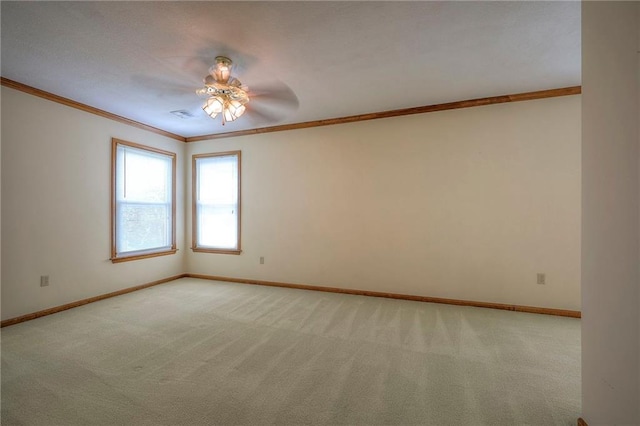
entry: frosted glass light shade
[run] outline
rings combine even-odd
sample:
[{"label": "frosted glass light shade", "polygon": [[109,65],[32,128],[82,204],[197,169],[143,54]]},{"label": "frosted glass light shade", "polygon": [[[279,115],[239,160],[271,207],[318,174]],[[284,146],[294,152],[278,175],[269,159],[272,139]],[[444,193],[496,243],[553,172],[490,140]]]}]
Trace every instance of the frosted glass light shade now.
[{"label": "frosted glass light shade", "polygon": [[246,107],[238,101],[232,99],[226,106],[224,110],[224,115],[225,121],[233,121],[242,115],[245,111]]},{"label": "frosted glass light shade", "polygon": [[212,96],[206,100],[204,107],[203,105],[203,109],[211,118],[215,118],[218,114],[222,112],[224,108],[224,100],[217,96]]}]

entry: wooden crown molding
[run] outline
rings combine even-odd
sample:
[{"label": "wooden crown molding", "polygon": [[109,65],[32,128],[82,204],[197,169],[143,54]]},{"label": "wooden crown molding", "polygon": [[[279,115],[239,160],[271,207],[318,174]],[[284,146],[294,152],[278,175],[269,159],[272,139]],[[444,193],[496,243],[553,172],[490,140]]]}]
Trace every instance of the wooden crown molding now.
[{"label": "wooden crown molding", "polygon": [[580,94],[581,86],[570,87],[490,97],[446,103],[401,109],[336,118],[281,125],[222,133],[190,137],[186,137],[186,142],[192,142],[241,136],[308,128],[386,118],[464,108],[504,103],[548,98]]},{"label": "wooden crown molding", "polygon": [[402,116],[496,104],[548,98],[581,94],[581,86],[577,86],[489,97],[416,107],[342,117],[243,130],[190,137],[186,137],[172,133],[114,114],[38,89],[23,84],[0,76],[0,84],[42,98],[135,127],[165,136],[183,142],[193,142],[267,133],[349,123],[385,118],[397,117]]},{"label": "wooden crown molding", "polygon": [[145,130],[186,143],[185,137],[156,128],[100,109],[89,106],[85,104],[44,91],[0,76],[0,85],[4,86],[48,100],[96,115],[138,128]]}]

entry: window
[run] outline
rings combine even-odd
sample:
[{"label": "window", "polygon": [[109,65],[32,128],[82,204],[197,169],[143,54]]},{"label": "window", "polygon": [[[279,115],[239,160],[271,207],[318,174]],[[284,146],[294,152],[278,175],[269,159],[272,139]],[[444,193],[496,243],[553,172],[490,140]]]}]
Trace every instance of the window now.
[{"label": "window", "polygon": [[193,240],[192,247],[193,251],[233,254],[240,254],[240,195],[241,151],[212,154],[194,155],[192,164],[193,170],[192,194],[193,204],[192,208],[193,216]]},{"label": "window", "polygon": [[175,194],[176,154],[120,140],[112,139],[112,248],[111,259],[114,263],[124,261],[176,253],[175,234]]}]

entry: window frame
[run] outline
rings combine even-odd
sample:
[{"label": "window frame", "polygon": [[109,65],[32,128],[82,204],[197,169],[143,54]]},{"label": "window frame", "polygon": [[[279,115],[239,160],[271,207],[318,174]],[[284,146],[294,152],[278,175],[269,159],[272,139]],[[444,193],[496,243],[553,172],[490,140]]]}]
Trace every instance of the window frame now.
[{"label": "window frame", "polygon": [[[111,212],[110,216],[111,222],[111,259],[112,263],[117,263],[173,254],[177,253],[176,240],[176,162],[177,154],[169,151],[115,138],[112,138],[111,167]],[[117,235],[118,230],[117,215],[117,210],[118,206],[116,193],[117,189],[117,156],[118,146],[127,146],[136,149],[166,156],[171,159],[171,216],[171,226],[170,249],[163,248],[143,250],[118,254],[117,251]]]},{"label": "window frame", "polygon": [[[240,255],[242,253],[241,244],[241,219],[242,215],[241,196],[242,192],[241,187],[242,178],[241,180],[242,171],[241,150],[231,151],[200,154],[196,154],[192,155],[192,191],[191,195],[192,201],[192,243],[191,248],[193,252],[198,252],[220,254]],[[197,160],[202,158],[222,157],[226,156],[237,156],[237,238],[236,249],[219,248],[215,248],[207,246],[200,246],[198,243],[198,204],[197,200],[198,188]]]}]

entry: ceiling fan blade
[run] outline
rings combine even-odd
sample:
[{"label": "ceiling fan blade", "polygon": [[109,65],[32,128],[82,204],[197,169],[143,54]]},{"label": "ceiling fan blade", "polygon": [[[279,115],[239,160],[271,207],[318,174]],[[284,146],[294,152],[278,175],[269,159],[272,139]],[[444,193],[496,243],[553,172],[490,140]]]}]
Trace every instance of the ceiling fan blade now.
[{"label": "ceiling fan blade", "polygon": [[260,125],[273,124],[281,121],[288,115],[299,107],[299,101],[292,89],[282,82],[278,81],[271,81],[271,82],[248,86],[248,93],[250,100],[247,106],[247,114],[255,125]]},{"label": "ceiling fan blade", "polygon": [[132,77],[132,79],[134,85],[146,88],[158,93],[158,96],[162,97],[168,95],[174,96],[177,95],[187,95],[192,96],[195,91],[194,85],[181,84],[170,80],[142,75],[136,75]]},{"label": "ceiling fan blade", "polygon": [[247,105],[245,116],[251,121],[253,125],[262,125],[273,124],[278,122],[285,118],[286,114],[280,111],[270,110],[267,108],[256,107],[256,105],[249,102]]},{"label": "ceiling fan blade", "polygon": [[295,110],[299,107],[299,100],[291,88],[285,84],[279,81],[274,81],[266,84],[250,85],[248,93],[252,103],[256,105],[263,105],[272,106],[281,109],[285,109],[290,111]]}]

